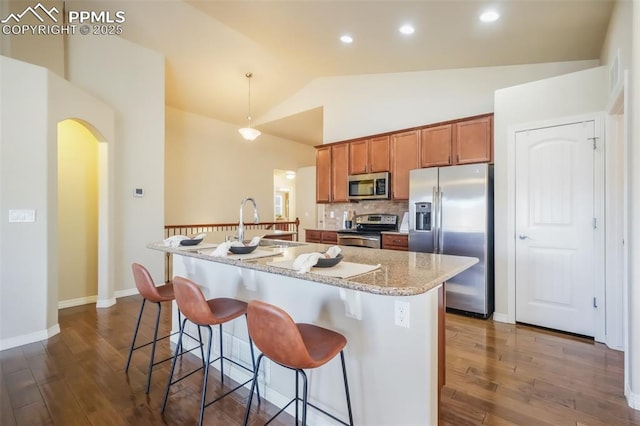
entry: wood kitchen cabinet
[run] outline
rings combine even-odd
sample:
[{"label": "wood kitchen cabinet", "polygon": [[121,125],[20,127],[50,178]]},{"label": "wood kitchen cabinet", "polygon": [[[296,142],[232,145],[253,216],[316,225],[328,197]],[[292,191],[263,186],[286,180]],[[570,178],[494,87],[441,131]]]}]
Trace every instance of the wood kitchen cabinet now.
[{"label": "wood kitchen cabinet", "polygon": [[387,249],[404,251],[408,251],[408,235],[390,234],[382,234],[381,245],[381,249]]},{"label": "wood kitchen cabinet", "polygon": [[390,143],[391,159],[391,176],[392,200],[408,200],[409,196],[409,172],[410,170],[419,168],[419,153],[420,133],[419,129],[400,133],[392,134]]},{"label": "wood kitchen cabinet", "polygon": [[390,162],[389,143],[389,136],[381,136],[369,139],[354,141],[349,144],[349,174],[360,174],[381,172],[385,172],[389,171]]},{"label": "wood kitchen cabinet", "polygon": [[446,125],[424,128],[421,130],[420,147],[420,167],[422,168],[451,165],[452,156],[453,128],[453,124],[446,124]]},{"label": "wood kitchen cabinet", "polygon": [[421,132],[420,149],[420,168],[488,162],[492,161],[492,116],[486,116],[478,118],[458,121],[450,124],[423,128]]},{"label": "wood kitchen cabinet", "polygon": [[455,164],[464,164],[492,162],[492,116],[488,116],[470,120],[466,120],[455,123],[453,150],[455,155],[453,160]]},{"label": "wood kitchen cabinet", "polygon": [[308,229],[305,232],[305,241],[311,243],[337,244],[337,231],[312,230]]},{"label": "wood kitchen cabinet", "polygon": [[316,203],[326,203],[331,202],[331,146],[327,146],[325,147],[317,148],[316,155]]},{"label": "wood kitchen cabinet", "polygon": [[330,145],[317,148],[316,153],[316,203],[343,202],[348,201],[347,192],[348,158],[349,144],[340,144],[338,145]]},{"label": "wood kitchen cabinet", "polygon": [[332,193],[331,202],[348,202],[347,184],[348,178],[349,144],[341,144],[339,145],[332,146],[331,159],[331,185]]}]

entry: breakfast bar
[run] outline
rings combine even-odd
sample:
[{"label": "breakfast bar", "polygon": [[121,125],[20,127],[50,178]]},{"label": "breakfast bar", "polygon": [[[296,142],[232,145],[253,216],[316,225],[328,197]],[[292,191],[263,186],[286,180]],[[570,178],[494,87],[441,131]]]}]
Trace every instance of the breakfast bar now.
[{"label": "breakfast bar", "polygon": [[[324,253],[330,246],[322,244],[304,244],[264,239],[254,252],[243,255],[211,256],[214,246],[166,247],[162,242],[150,244],[149,248],[172,254],[173,275],[185,277],[199,284],[207,298],[228,297],[248,301],[257,299],[276,305],[287,311],[296,322],[311,323],[334,330],[344,335],[348,341],[345,353],[355,423],[370,425],[436,425],[438,421],[438,392],[443,383],[444,363],[444,316],[443,283],[478,262],[475,258],[397,251],[342,247],[343,261],[331,268],[313,268],[307,274],[291,269],[292,261],[302,254],[317,252]],[[339,361],[333,360],[323,369],[310,371],[311,402],[343,418],[346,414]],[[260,371],[261,395],[280,408],[295,394],[292,372],[268,362]],[[225,355],[247,366],[252,365],[245,325],[238,320],[224,329]],[[226,369],[225,373],[238,382],[251,377],[241,368]],[[312,409],[308,418],[308,424],[327,424],[327,417],[318,417]],[[176,315],[172,326],[177,330]]]}]

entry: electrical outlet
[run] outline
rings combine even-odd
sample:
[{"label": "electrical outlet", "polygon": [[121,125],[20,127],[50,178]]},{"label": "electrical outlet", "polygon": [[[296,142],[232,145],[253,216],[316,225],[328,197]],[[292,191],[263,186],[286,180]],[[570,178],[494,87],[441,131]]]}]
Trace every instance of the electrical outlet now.
[{"label": "electrical outlet", "polygon": [[408,328],[410,327],[410,303],[398,300],[395,300],[395,325]]}]

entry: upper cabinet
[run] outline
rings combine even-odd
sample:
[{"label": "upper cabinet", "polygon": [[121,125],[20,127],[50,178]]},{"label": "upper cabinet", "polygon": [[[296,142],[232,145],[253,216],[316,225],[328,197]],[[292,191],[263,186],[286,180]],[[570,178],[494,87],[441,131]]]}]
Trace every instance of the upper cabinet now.
[{"label": "upper cabinet", "polygon": [[354,141],[349,143],[349,174],[360,174],[380,172],[384,172],[389,171],[390,163],[389,140],[389,136],[383,136],[367,139]]},{"label": "upper cabinet", "polygon": [[396,200],[407,200],[409,196],[409,171],[413,169],[475,163],[493,162],[493,114],[478,116],[446,122],[369,138],[337,143],[319,147],[317,154],[317,203],[348,202],[347,179],[349,174],[363,174],[389,171],[391,183],[391,199]]},{"label": "upper cabinet", "polygon": [[332,185],[331,183],[332,191],[332,202],[344,202],[348,201],[348,196],[347,192],[348,180],[349,144],[341,144],[339,145],[332,146],[331,160],[332,166]]},{"label": "upper cabinet", "polygon": [[319,147],[316,152],[316,203],[348,202],[347,193],[348,160],[349,144],[339,144]]},{"label": "upper cabinet", "polygon": [[448,124],[439,126],[424,128],[421,131],[420,158],[420,168],[440,166],[446,166],[452,164],[452,142],[453,124]]},{"label": "upper cabinet", "polygon": [[316,201],[319,203],[327,203],[332,201],[331,198],[331,146],[325,146],[317,148],[316,155]]},{"label": "upper cabinet", "polygon": [[407,200],[409,197],[409,171],[413,169],[419,168],[418,156],[419,152],[420,134],[420,130],[415,130],[391,135],[391,176],[392,200]]},{"label": "upper cabinet", "polygon": [[453,150],[455,154],[455,164],[462,164],[492,162],[492,116],[487,116],[481,118],[462,121],[455,123],[455,137],[453,146]]}]

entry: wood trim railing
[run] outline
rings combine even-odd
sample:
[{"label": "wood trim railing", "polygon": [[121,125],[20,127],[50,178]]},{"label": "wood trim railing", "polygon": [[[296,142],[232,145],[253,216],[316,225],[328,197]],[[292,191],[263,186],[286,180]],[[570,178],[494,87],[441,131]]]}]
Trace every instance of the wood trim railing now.
[{"label": "wood trim railing", "polygon": [[[202,233],[236,231],[238,230],[239,223],[218,223],[216,224],[200,224],[178,225],[165,225],[164,230],[165,239],[176,235],[193,236]],[[268,234],[268,231],[278,231],[291,232],[293,241],[298,241],[300,220],[296,217],[295,221],[281,221],[250,223],[244,223],[244,227],[245,231],[252,230],[261,230]],[[165,282],[171,279],[171,254],[167,253],[165,260]]]}]

